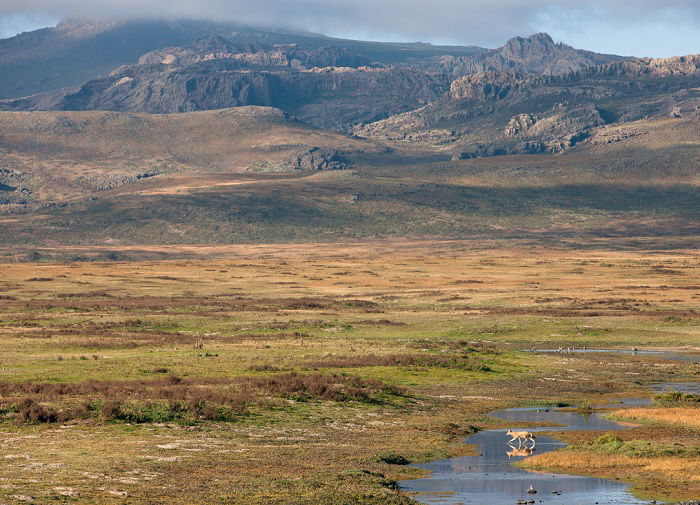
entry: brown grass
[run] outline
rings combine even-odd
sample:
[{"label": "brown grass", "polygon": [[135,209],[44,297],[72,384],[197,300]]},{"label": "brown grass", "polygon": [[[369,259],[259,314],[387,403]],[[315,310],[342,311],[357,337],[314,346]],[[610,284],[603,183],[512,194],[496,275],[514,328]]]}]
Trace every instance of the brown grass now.
[{"label": "brown grass", "polygon": [[614,416],[634,421],[641,421],[654,422],[689,427],[695,429],[700,429],[700,409],[696,408],[689,408],[678,407],[674,408],[639,408],[618,410],[612,413]]}]

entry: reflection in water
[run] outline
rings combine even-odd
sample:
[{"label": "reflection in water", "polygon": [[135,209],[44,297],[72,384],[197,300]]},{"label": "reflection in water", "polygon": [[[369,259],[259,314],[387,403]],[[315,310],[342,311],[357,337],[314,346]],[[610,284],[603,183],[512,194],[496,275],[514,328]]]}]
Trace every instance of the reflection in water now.
[{"label": "reflection in water", "polygon": [[[561,442],[548,436],[537,436],[536,448],[508,446],[508,437],[505,430],[490,430],[480,432],[468,438],[467,443],[476,445],[480,456],[462,457],[428,463],[417,466],[431,471],[431,477],[400,482],[402,490],[420,492],[416,499],[424,503],[488,505],[514,505],[517,500],[533,500],[537,503],[556,505],[572,504],[591,505],[638,505],[646,503],[635,498],[627,492],[627,485],[617,481],[595,478],[527,471],[511,465],[534,453],[544,453],[566,446]],[[557,425],[556,430],[620,430],[626,428],[596,413],[561,412],[555,409],[517,408],[497,411],[490,414],[516,423],[535,422]],[[673,389],[683,392],[700,392],[700,383],[678,383],[674,384],[660,384],[653,387],[655,392]],[[624,399],[624,405],[648,405],[648,399]],[[529,432],[549,431],[553,428],[528,428]],[[537,494],[527,494],[530,486],[537,490]]]},{"label": "reflection in water", "polygon": [[515,457],[525,457],[531,455],[536,451],[535,447],[519,447],[517,448],[509,444],[508,447],[510,450],[505,453],[509,459]]}]

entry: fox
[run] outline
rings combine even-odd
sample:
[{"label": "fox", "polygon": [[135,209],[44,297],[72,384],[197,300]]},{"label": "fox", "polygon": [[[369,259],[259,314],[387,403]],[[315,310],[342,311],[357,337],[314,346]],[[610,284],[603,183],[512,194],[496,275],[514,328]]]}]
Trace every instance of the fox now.
[{"label": "fox", "polygon": [[508,429],[506,434],[512,437],[509,443],[511,443],[517,440],[519,444],[523,441],[532,440],[536,444],[535,436],[531,432],[525,431],[513,431],[512,429]]}]

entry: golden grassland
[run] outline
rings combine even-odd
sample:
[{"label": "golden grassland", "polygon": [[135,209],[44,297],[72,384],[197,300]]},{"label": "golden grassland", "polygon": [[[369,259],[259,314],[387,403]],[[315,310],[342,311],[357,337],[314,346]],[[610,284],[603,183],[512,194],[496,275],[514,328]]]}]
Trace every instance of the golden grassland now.
[{"label": "golden grassland", "polygon": [[641,408],[620,410],[613,412],[613,416],[634,421],[638,421],[658,423],[662,423],[685,426],[695,429],[700,429],[700,411],[696,408],[686,408],[678,407],[674,408],[666,407],[661,408]]},{"label": "golden grassland", "polygon": [[[454,241],[433,242],[405,241],[376,243],[236,246],[217,249],[217,258],[88,263],[7,263],[0,266],[0,501],[8,503],[62,501],[73,503],[185,504],[194,503],[412,503],[412,498],[394,488],[396,480],[422,475],[421,469],[395,464],[397,455],[415,463],[470,452],[461,440],[475,428],[501,427],[503,422],[487,415],[496,408],[520,405],[595,402],[614,396],[647,394],[649,382],[693,379],[698,370],[694,364],[615,354],[539,354],[529,349],[566,347],[673,348],[695,353],[700,329],[697,313],[700,262],[693,252],[574,251]],[[683,496],[684,475],[648,471],[657,496]],[[646,457],[643,468],[664,464],[665,455]],[[686,443],[681,432],[670,431],[666,443]],[[672,458],[696,465],[691,449]],[[616,467],[604,467],[599,472],[616,476]],[[632,430],[641,438],[653,436],[647,432]],[[594,446],[579,451],[595,454]]]}]

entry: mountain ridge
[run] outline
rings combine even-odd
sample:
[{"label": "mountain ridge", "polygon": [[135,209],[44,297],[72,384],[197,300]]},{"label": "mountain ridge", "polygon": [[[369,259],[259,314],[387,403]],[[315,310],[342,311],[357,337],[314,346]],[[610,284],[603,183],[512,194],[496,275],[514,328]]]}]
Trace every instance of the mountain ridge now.
[{"label": "mountain ridge", "polygon": [[276,30],[268,28],[257,28],[241,24],[169,20],[143,20],[99,21],[83,20],[63,20],[57,27],[40,29],[0,40],[0,74],[4,75],[0,83],[0,98],[12,99],[79,85],[89,80],[102,77],[121,65],[134,64],[144,53],[166,47],[187,46],[199,38],[211,35],[222,35],[239,42],[259,42],[271,45],[297,43],[301,49],[315,49],[329,45],[340,46],[363,54],[368,58],[390,64],[442,54],[464,55],[485,51],[475,46],[434,46],[421,43],[378,43],[334,38],[319,34]]},{"label": "mountain ridge", "polygon": [[[384,63],[342,45],[328,45],[310,48],[296,43],[272,43],[257,38],[247,39],[235,33],[227,38],[218,33],[211,33],[188,44],[155,48],[139,56],[137,63],[118,67],[105,76],[89,80],[78,87],[42,93],[17,99],[0,101],[0,108],[7,110],[109,110],[134,112],[167,113],[253,105],[278,107],[318,127],[347,131],[439,101],[464,76],[453,78],[469,68],[489,68],[486,73],[520,72],[526,75],[562,75],[565,69],[583,70],[601,61],[620,62],[622,57],[595,54],[555,43],[547,33],[511,39],[501,48],[459,56],[441,55],[438,66],[433,65],[435,57],[427,57],[417,63],[413,57],[402,63]],[[91,25],[87,26],[88,33],[97,30]],[[481,71],[466,76],[481,75]]]}]

